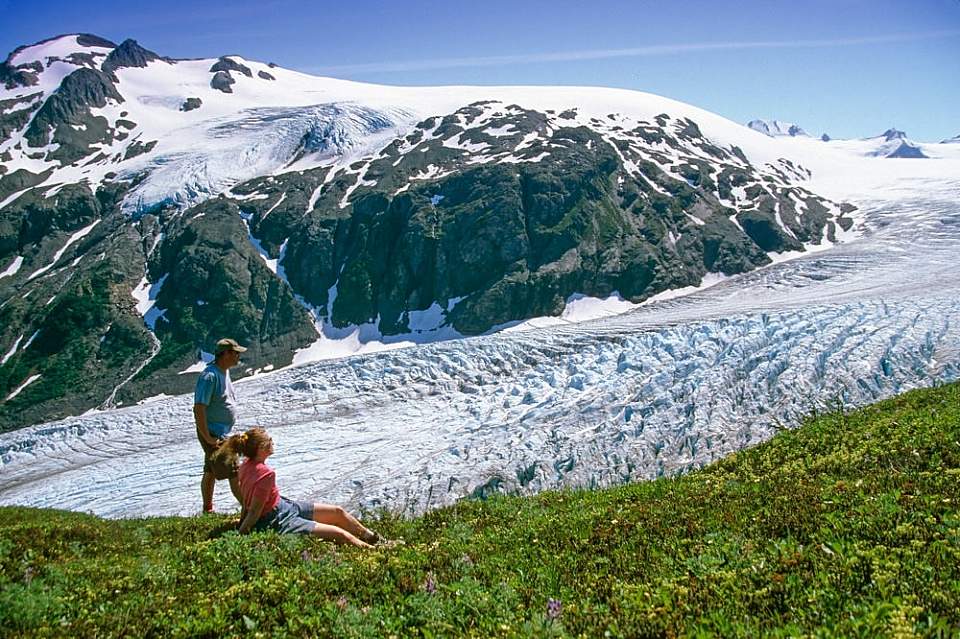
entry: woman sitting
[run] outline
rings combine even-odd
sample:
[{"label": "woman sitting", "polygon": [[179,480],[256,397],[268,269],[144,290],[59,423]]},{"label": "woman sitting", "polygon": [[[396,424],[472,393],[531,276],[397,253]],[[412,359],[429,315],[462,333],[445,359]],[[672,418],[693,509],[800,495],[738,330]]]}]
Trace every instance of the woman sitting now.
[{"label": "woman sitting", "polygon": [[277,488],[275,471],[266,465],[265,461],[274,451],[272,439],[262,428],[254,428],[244,433],[230,436],[215,454],[219,456],[231,456],[235,459],[240,453],[246,458],[239,468],[238,476],[243,509],[239,531],[244,534],[250,532],[271,529],[281,533],[308,534],[333,542],[369,548],[382,541],[377,533],[368,529],[341,507],[322,503],[296,502],[281,496]]}]

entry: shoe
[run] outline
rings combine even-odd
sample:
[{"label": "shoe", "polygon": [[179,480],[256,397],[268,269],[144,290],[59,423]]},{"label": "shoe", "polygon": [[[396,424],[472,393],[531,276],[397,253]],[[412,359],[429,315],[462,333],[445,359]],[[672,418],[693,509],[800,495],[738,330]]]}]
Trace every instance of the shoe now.
[{"label": "shoe", "polygon": [[372,545],[376,545],[380,543],[383,539],[379,533],[368,529],[367,532],[360,536],[360,540],[368,544]]}]

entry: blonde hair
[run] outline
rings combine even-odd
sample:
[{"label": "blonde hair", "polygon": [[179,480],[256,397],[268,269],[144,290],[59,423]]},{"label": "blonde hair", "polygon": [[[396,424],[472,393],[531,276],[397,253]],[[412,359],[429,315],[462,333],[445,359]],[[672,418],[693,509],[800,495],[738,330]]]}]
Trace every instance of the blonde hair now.
[{"label": "blonde hair", "polygon": [[264,428],[256,427],[239,434],[230,436],[213,454],[213,460],[218,463],[237,464],[237,457],[241,454],[249,458],[255,457],[261,445],[270,440]]}]

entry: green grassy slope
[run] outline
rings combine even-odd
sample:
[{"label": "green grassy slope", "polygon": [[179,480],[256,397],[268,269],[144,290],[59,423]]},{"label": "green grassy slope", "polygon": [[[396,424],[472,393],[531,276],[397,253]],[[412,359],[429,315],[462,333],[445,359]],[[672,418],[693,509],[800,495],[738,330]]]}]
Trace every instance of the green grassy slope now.
[{"label": "green grassy slope", "polygon": [[71,513],[20,508],[0,508],[0,634],[31,636],[528,636],[710,636],[959,636],[960,625],[960,383],[907,394],[854,413],[821,416],[762,445],[687,476],[598,491],[547,493],[534,497],[467,501],[411,521],[387,518],[375,524],[382,532],[407,539],[406,547],[364,553],[297,537],[224,534],[232,520],[223,516],[112,521]]}]

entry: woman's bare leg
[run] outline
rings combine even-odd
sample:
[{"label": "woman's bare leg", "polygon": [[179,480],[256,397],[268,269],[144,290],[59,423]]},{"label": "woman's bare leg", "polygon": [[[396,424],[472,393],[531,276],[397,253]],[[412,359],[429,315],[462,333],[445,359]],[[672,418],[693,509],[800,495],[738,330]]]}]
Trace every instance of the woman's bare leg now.
[{"label": "woman's bare leg", "polygon": [[320,524],[325,524],[337,527],[342,529],[361,539],[375,538],[376,534],[363,526],[360,522],[341,507],[322,503],[315,503],[313,510],[313,520]]},{"label": "woman's bare leg", "polygon": [[311,534],[322,539],[341,544],[351,545],[363,548],[372,548],[372,546],[362,541],[348,531],[336,526],[318,522],[314,528]]}]

